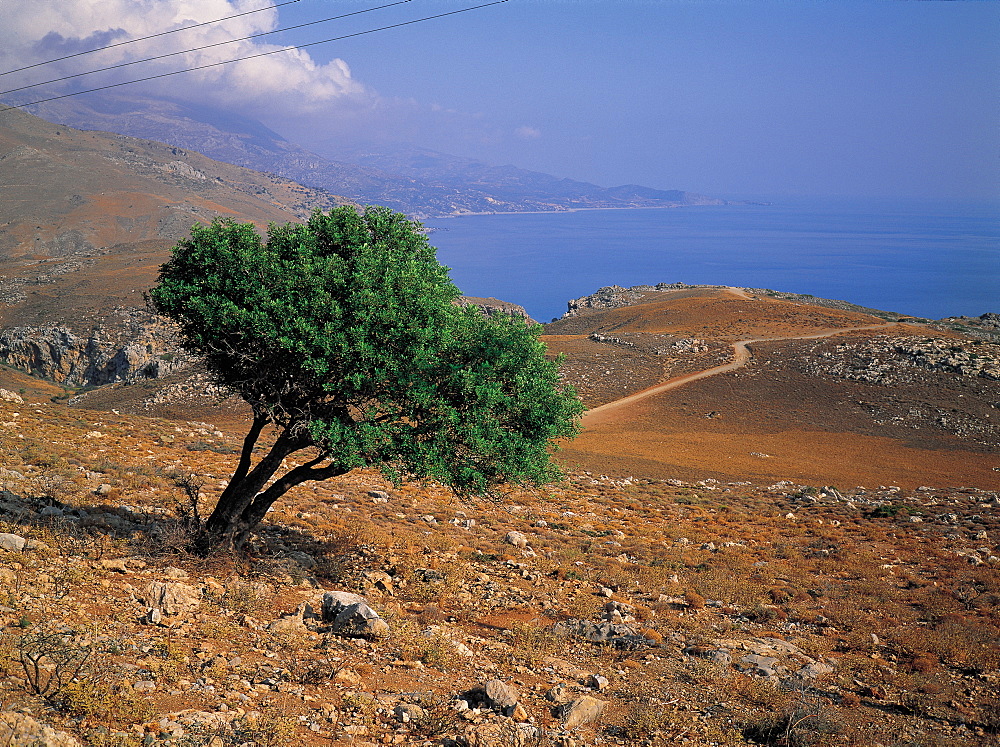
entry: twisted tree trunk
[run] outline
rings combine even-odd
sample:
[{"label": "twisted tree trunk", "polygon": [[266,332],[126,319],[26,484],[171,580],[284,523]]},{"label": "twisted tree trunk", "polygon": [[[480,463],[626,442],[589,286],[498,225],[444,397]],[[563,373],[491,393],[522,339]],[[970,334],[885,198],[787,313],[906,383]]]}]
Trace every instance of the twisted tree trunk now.
[{"label": "twisted tree trunk", "polygon": [[268,484],[281,467],[285,458],[312,445],[308,437],[292,435],[287,429],[282,431],[268,453],[251,468],[253,450],[264,428],[271,420],[265,415],[256,415],[252,426],[244,440],[239,463],[228,485],[220,496],[214,509],[195,540],[194,548],[199,554],[206,555],[219,550],[240,550],[251,532],[263,519],[272,505],[291,488],[309,480],[322,480],[344,474],[349,471],[337,464],[319,465],[327,459],[321,455],[304,464],[295,467],[269,485]]}]

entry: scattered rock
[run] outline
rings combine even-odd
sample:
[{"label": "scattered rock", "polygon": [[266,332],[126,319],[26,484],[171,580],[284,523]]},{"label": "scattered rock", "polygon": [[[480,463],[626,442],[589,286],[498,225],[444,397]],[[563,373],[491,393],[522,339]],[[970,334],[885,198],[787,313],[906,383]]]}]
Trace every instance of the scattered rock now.
[{"label": "scattered rock", "polygon": [[571,619],[553,624],[552,632],[557,635],[570,635],[582,638],[593,643],[606,643],[620,649],[630,649],[643,648],[649,645],[648,640],[633,627],[626,624],[617,624],[609,622],[596,623],[586,620]]},{"label": "scattered rock", "polygon": [[370,638],[382,638],[390,635],[390,626],[369,605],[366,599],[358,595],[345,592],[327,592],[323,595],[322,608],[322,619],[330,624],[330,631],[344,636]]},{"label": "scattered rock", "polygon": [[58,731],[24,714],[3,711],[0,715],[0,743],[7,747],[80,747],[81,743],[67,733]]},{"label": "scattered rock", "polygon": [[397,719],[404,723],[418,720],[424,717],[425,713],[424,709],[417,705],[409,703],[401,703],[393,708],[393,713]]}]

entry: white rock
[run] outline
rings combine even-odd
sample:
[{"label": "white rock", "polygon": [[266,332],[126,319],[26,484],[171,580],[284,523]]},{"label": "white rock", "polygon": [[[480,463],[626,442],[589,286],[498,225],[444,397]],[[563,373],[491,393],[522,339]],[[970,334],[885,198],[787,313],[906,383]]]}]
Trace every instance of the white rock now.
[{"label": "white rock", "polygon": [[563,720],[563,724],[566,729],[571,729],[594,722],[599,719],[606,705],[605,701],[589,696],[582,696],[560,709],[560,714]]},{"label": "white rock", "polygon": [[157,608],[168,616],[185,614],[198,607],[201,602],[201,595],[199,589],[186,584],[175,582],[152,582],[147,587],[145,593],[146,604],[150,607]]},{"label": "white rock", "polygon": [[0,550],[15,551],[19,552],[23,550],[27,541],[25,538],[15,534],[7,533],[0,533]]},{"label": "white rock", "polygon": [[516,531],[509,531],[505,537],[505,541],[506,543],[518,548],[526,548],[528,544],[528,539],[523,533]]}]

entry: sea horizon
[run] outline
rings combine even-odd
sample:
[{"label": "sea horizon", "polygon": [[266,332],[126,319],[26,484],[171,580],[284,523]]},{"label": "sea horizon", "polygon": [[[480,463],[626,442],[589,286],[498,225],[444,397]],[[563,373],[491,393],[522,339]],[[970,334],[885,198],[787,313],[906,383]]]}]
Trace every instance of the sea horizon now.
[{"label": "sea horizon", "polygon": [[648,209],[589,209],[543,213],[474,214],[425,220],[440,261],[452,269],[452,278],[465,295],[492,297],[522,305],[533,318],[544,323],[563,314],[569,301],[610,285],[653,285],[660,282],[762,288],[821,297],[918,317],[977,316],[1000,309],[1000,202],[893,198],[751,196],[738,195],[722,198],[743,204]]}]

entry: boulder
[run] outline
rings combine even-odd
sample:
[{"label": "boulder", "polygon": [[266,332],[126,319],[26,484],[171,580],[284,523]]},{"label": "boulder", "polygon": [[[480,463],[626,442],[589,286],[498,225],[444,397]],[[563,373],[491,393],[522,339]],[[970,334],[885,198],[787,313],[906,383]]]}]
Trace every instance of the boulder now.
[{"label": "boulder", "polygon": [[201,604],[201,595],[200,590],[190,585],[177,582],[152,582],[147,587],[145,593],[145,600],[148,607],[160,610],[165,616],[186,615]]},{"label": "boulder", "polygon": [[464,698],[472,703],[484,705],[506,716],[512,715],[518,704],[519,693],[515,687],[497,679],[493,679],[477,686],[465,694]]},{"label": "boulder", "polygon": [[777,673],[778,659],[774,657],[763,656],[756,654],[747,654],[739,659],[737,667],[740,671],[753,674],[764,677],[774,677]]},{"label": "boulder", "polygon": [[802,667],[796,674],[803,679],[817,679],[834,672],[834,667],[826,662],[818,661],[814,661]]},{"label": "boulder", "polygon": [[326,592],[323,597],[322,606],[322,621],[329,623],[331,632],[351,637],[380,638],[389,636],[391,632],[388,623],[379,616],[369,605],[364,597],[346,592]]},{"label": "boulder", "polygon": [[525,534],[517,531],[509,531],[505,537],[505,542],[508,544],[518,548],[526,548],[528,545],[528,540]]},{"label": "boulder", "polygon": [[7,533],[0,533],[0,550],[15,551],[19,552],[24,549],[27,541],[25,538],[15,534]]},{"label": "boulder", "polygon": [[67,733],[58,731],[24,714],[3,711],[0,715],[0,743],[7,747],[81,747],[81,743]]},{"label": "boulder", "polygon": [[594,697],[585,695],[570,702],[558,708],[558,716],[562,719],[565,729],[571,729],[598,721],[607,703]]}]

